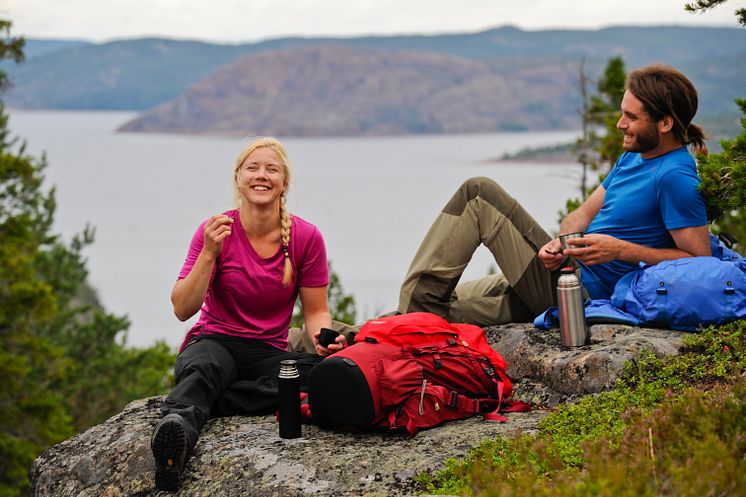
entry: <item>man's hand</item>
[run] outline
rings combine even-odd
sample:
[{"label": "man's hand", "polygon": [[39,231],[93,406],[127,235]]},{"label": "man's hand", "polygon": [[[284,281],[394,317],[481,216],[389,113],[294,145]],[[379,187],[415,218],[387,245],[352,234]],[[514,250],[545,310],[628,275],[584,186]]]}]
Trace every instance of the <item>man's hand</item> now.
[{"label": "man's hand", "polygon": [[708,226],[683,228],[669,231],[676,245],[674,248],[653,248],[618,239],[609,235],[595,234],[586,235],[582,238],[572,239],[567,242],[576,248],[565,249],[564,256],[573,257],[587,265],[595,265],[604,263],[614,260],[619,260],[635,265],[641,262],[648,264],[656,264],[663,261],[695,256],[706,256],[710,254]]},{"label": "man's hand", "polygon": [[590,234],[583,237],[574,239],[569,239],[568,244],[574,247],[563,251],[564,256],[573,257],[587,265],[597,265],[617,259],[622,259],[621,254],[624,248],[625,242],[609,235],[595,234]]},{"label": "man's hand", "polygon": [[538,256],[548,270],[553,271],[559,268],[566,258],[562,251],[559,239],[553,239],[542,247],[538,253]]}]

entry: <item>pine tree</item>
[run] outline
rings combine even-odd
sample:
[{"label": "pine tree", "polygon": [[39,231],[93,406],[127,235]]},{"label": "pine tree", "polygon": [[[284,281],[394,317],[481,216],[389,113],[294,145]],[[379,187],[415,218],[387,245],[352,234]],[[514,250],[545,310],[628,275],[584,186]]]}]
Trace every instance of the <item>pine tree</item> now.
[{"label": "pine tree", "polygon": [[[746,255],[746,118],[741,119],[742,132],[732,140],[721,140],[722,153],[708,155],[698,154],[698,173],[702,181],[699,189],[705,200],[708,218],[712,223],[712,232],[728,232],[741,242],[735,249]],[[705,12],[718,5],[723,4],[727,0],[698,0],[684,6],[685,10],[692,12]],[[735,11],[738,22],[746,28],[746,8],[741,8]],[[736,103],[746,117],[746,99],[736,99]]]},{"label": "pine tree", "polygon": [[[684,5],[685,10],[694,13],[703,13],[717,6],[726,2],[728,0],[698,0],[692,3],[688,3]],[[742,26],[746,26],[746,8],[738,8],[735,12],[738,21]]]},{"label": "pine tree", "polygon": [[[170,384],[174,356],[163,342],[146,349],[125,348],[127,318],[106,313],[85,281],[88,276],[81,250],[93,240],[93,229],[87,228],[67,243],[52,231],[56,203],[54,189],[44,189],[45,158],[37,159],[26,153],[25,143],[11,137],[7,115],[0,100],[0,379],[0,480],[0,497],[26,496],[29,491],[28,473],[31,463],[42,450],[116,413],[130,400],[164,392]],[[23,38],[10,38],[11,22],[0,20],[0,30],[6,34],[0,41],[0,59],[23,60]],[[0,83],[7,87],[8,81],[4,72],[0,71]]]},{"label": "pine tree", "polygon": [[720,141],[722,152],[716,154],[698,155],[698,172],[701,179],[700,190],[705,200],[708,218],[713,224],[712,230],[717,233],[723,231],[732,234],[741,243],[737,248],[742,254],[746,252],[744,248],[746,244],[746,190],[746,99],[736,99],[736,102],[745,116],[741,120],[742,132],[733,139],[725,139]]},{"label": "pine tree", "polygon": [[[588,97],[587,86],[589,79],[584,71],[584,64],[581,62],[580,75],[580,87],[582,100],[581,121],[583,132],[581,138],[577,140],[574,147],[579,161],[583,168],[580,187],[581,197],[568,199],[564,210],[559,213],[560,219],[580,206],[587,196],[595,190],[611,169],[616,160],[622,152],[622,137],[616,126],[620,113],[621,102],[623,97],[626,75],[624,63],[621,57],[614,57],[608,61],[603,75],[597,82],[597,93]],[[597,179],[591,187],[587,186],[587,171],[601,171]]]},{"label": "pine tree", "polygon": [[[331,260],[329,266],[330,281],[327,292],[328,304],[331,316],[333,320],[349,324],[356,324],[357,312],[354,296],[345,292],[339,276],[333,268]],[[295,304],[291,324],[292,327],[300,327],[304,324],[303,319],[302,306],[299,298]]]},{"label": "pine tree", "polygon": [[[49,387],[65,380],[68,369],[63,349],[55,345],[41,329],[54,320],[59,308],[52,286],[39,275],[38,254],[53,242],[47,234],[51,226],[54,203],[53,193],[41,192],[43,160],[39,161],[28,156],[23,145],[14,148],[14,141],[9,139],[7,124],[8,118],[0,101],[0,379],[0,453],[0,497],[24,495],[28,486],[28,470],[32,461],[44,448],[73,434],[72,423],[65,407],[63,396]],[[23,38],[10,38],[10,22],[0,19],[0,30],[5,34],[0,43],[0,59],[23,61]],[[7,88],[8,82],[5,72],[0,70],[0,85]]]}]

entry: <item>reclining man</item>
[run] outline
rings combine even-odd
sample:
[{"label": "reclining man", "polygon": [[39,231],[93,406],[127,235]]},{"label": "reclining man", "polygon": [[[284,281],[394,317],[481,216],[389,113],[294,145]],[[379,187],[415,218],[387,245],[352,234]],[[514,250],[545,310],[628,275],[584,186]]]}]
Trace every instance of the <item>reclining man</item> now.
[{"label": "reclining man", "polygon": [[[704,130],[691,122],[697,110],[698,100],[696,89],[684,75],[670,66],[654,65],[633,71],[628,78],[617,127],[623,134],[623,152],[608,176],[581,206],[563,219],[559,233],[586,232],[584,237],[569,241],[575,247],[562,252],[558,238],[552,239],[521,206],[498,185],[488,178],[470,178],[459,188],[436,219],[417,252],[402,286],[398,311],[402,313],[422,311],[435,313],[451,321],[484,325],[529,321],[553,304],[559,269],[567,257],[573,257],[579,264],[583,283],[591,298],[609,298],[618,279],[642,262],[653,264],[665,260],[711,254],[704,202],[697,189],[699,182],[695,162],[685,146],[704,147]],[[456,286],[466,266],[481,242],[493,253],[502,273]]]}]

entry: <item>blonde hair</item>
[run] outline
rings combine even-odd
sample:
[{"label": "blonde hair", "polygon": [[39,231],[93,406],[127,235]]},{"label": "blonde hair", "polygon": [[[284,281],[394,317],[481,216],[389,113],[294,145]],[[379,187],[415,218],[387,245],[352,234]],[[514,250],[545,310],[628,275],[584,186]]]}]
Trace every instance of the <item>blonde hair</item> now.
[{"label": "blonde hair", "polygon": [[[233,170],[234,188],[233,194],[234,204],[239,209],[242,202],[242,198],[238,188],[237,179],[238,172],[246,159],[256,150],[260,148],[269,148],[276,154],[280,161],[285,177],[285,184],[289,185],[292,180],[292,170],[285,147],[280,141],[272,137],[261,137],[256,139],[245,147],[238,156]],[[280,197],[280,207],[279,207],[281,235],[281,245],[284,257],[284,268],[282,280],[283,287],[287,287],[290,283],[293,276],[293,268],[290,260],[289,251],[290,234],[292,223],[292,216],[288,211],[286,207],[286,201],[287,187]]]}]

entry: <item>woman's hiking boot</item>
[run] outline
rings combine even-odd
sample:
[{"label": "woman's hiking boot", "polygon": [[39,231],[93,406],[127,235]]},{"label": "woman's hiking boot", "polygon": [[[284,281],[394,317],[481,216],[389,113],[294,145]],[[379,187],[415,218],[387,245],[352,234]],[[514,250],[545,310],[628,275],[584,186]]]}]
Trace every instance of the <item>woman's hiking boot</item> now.
[{"label": "woman's hiking boot", "polygon": [[156,468],[155,473],[155,479],[156,489],[168,491],[175,491],[179,489],[181,482],[181,477],[187,460],[188,446],[184,420],[179,414],[171,413],[162,418],[156,426],[151,438],[151,448],[155,461]]}]

